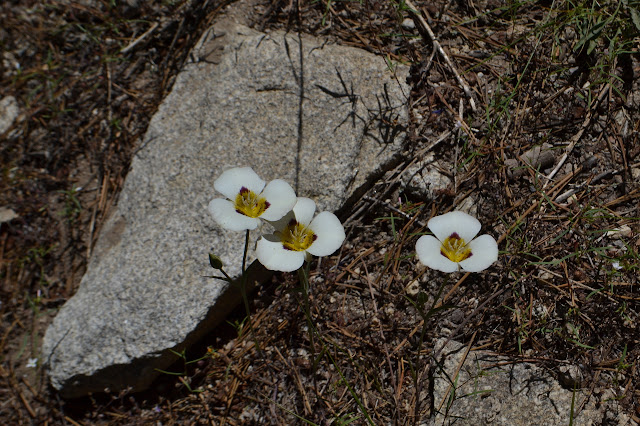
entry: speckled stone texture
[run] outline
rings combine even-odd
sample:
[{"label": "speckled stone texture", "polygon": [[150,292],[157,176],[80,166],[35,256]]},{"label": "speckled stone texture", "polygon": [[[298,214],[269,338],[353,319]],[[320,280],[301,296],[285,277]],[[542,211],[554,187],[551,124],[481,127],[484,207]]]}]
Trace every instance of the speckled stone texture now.
[{"label": "speckled stone texture", "polygon": [[104,390],[145,389],[157,375],[156,368],[165,368],[176,358],[169,349],[179,349],[209,332],[238,303],[238,294],[221,282],[203,277],[211,274],[207,255],[211,250],[222,258],[230,275],[239,274],[244,233],[225,232],[215,225],[205,206],[216,195],[212,183],[227,167],[250,166],[265,179],[284,178],[297,188],[298,195],[314,198],[321,210],[336,210],[346,203],[398,155],[405,136],[408,68],[398,67],[393,74],[382,58],[358,49],[328,44],[319,39],[278,32],[265,34],[231,22],[216,23],[191,53],[192,60],[177,78],[172,91],[156,113],[134,159],[116,209],[104,227],[78,291],[61,309],[44,337],[42,356],[54,387],[66,398]]},{"label": "speckled stone texture", "polygon": [[[442,351],[441,366],[436,368],[434,387],[434,412],[430,425],[499,425],[520,426],[539,425],[552,426],[569,425],[572,414],[572,402],[575,390],[561,386],[555,373],[537,364],[497,355],[484,351],[467,351],[467,346],[457,342],[440,339],[436,342],[436,352]],[[614,395],[593,395],[590,390],[582,390],[578,388],[575,393],[573,425],[599,425],[603,424],[622,425],[630,424],[631,420],[621,409],[614,399]]]}]

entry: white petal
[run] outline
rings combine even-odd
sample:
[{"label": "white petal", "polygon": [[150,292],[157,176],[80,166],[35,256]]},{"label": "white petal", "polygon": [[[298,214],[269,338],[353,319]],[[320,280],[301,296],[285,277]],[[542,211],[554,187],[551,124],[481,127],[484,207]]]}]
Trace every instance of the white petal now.
[{"label": "white petal", "polygon": [[239,213],[235,209],[235,204],[228,200],[219,198],[211,201],[208,206],[208,210],[219,225],[226,229],[234,231],[251,230],[257,228],[260,222],[258,219],[249,217]]},{"label": "white petal", "polygon": [[242,168],[233,168],[223,172],[214,183],[214,188],[219,192],[229,199],[235,201],[236,196],[239,194],[241,188],[244,187],[258,194],[262,191],[265,185],[265,181],[260,178],[250,167],[246,167]]},{"label": "white petal", "polygon": [[416,244],[416,254],[421,263],[433,269],[448,273],[454,272],[458,270],[458,264],[450,260],[441,253],[442,243],[436,238],[430,235],[426,235],[419,238]]},{"label": "white petal", "polygon": [[296,202],[296,196],[294,191],[290,185],[285,181],[280,179],[276,179],[268,183],[261,195],[263,197],[269,202],[269,206],[260,217],[269,221],[274,221],[280,219],[290,211],[292,210]]},{"label": "white petal", "polygon": [[317,238],[306,251],[316,256],[326,256],[332,254],[341,246],[345,239],[345,233],[344,228],[339,219],[333,213],[327,212],[321,212],[310,222],[309,227],[315,234]]},{"label": "white petal", "polygon": [[276,221],[269,221],[270,224],[278,231],[283,231],[292,220],[296,221],[295,220],[295,216],[293,210],[291,210],[284,216],[280,219]]},{"label": "white petal", "polygon": [[308,226],[311,222],[316,209],[316,203],[311,199],[304,197],[298,197],[295,205],[293,209],[297,222]]},{"label": "white petal", "polygon": [[257,243],[256,252],[256,256],[261,264],[266,268],[270,270],[288,272],[294,271],[300,268],[303,264],[305,256],[305,252],[299,251],[286,250],[281,243],[274,235],[269,236],[263,236]]},{"label": "white petal", "polygon": [[307,226],[311,222],[316,206],[314,201],[305,197],[297,197],[296,203],[292,210],[280,219],[276,221],[270,221],[276,230],[283,230],[291,221],[293,219]]},{"label": "white petal", "polygon": [[480,230],[481,226],[480,222],[472,216],[460,211],[453,211],[442,215],[433,217],[428,221],[427,226],[440,241],[444,242],[446,238],[452,235],[454,232],[467,243],[473,239]]},{"label": "white petal", "polygon": [[469,243],[468,245],[471,250],[472,256],[460,262],[460,266],[466,271],[473,272],[478,272],[487,268],[498,259],[498,247],[496,241],[492,236],[486,234],[480,236]]}]

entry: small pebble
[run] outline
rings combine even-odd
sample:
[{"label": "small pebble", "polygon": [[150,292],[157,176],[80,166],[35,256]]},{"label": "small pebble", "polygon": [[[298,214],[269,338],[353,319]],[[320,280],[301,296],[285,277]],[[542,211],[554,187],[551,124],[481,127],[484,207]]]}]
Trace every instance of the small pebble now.
[{"label": "small pebble", "polygon": [[415,29],[415,23],[412,18],[407,18],[403,20],[402,24],[401,24],[403,28],[408,29]]}]

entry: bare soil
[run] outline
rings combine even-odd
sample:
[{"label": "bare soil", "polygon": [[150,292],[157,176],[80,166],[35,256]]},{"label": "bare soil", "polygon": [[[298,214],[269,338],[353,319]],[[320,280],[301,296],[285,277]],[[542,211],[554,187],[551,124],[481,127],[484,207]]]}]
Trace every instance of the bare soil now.
[{"label": "bare soil", "polygon": [[[446,335],[472,348],[495,351],[557,371],[560,366],[578,366],[583,376],[582,391],[596,400],[610,388],[633,421],[640,421],[640,379],[636,364],[640,356],[637,326],[640,301],[637,291],[640,262],[640,142],[640,69],[639,38],[633,10],[612,1],[593,8],[591,2],[416,1],[417,16],[402,2],[201,2],[184,0],[156,2],[92,0],[6,1],[0,5],[0,97],[15,96],[20,115],[0,137],[0,207],[10,208],[17,217],[0,224],[0,416],[6,424],[302,424],[302,419],[319,424],[365,424],[363,406],[375,424],[419,424],[434,412],[429,395],[434,369],[432,341]],[[297,275],[278,274],[252,295],[253,333],[241,324],[245,310],[237,310],[224,325],[191,350],[171,368],[178,374],[162,376],[148,392],[97,395],[65,402],[50,389],[40,366],[26,367],[38,355],[41,338],[55,312],[76,291],[102,223],[116,201],[133,154],[151,118],[200,35],[228,6],[258,29],[300,31],[365,49],[387,58],[389,64],[411,64],[411,118],[405,159],[376,183],[359,202],[340,211],[348,237],[339,253],[311,266],[311,317],[318,334],[312,333],[305,318]],[[444,275],[420,266],[414,256],[415,243],[429,217],[466,205],[472,204],[485,232],[497,238],[501,252],[498,262],[484,273]],[[425,196],[401,179],[401,172],[416,165],[428,150],[436,153],[435,167],[452,180],[448,188]],[[548,162],[529,161],[532,147],[549,144]],[[424,19],[452,63],[439,53],[418,16]]]}]

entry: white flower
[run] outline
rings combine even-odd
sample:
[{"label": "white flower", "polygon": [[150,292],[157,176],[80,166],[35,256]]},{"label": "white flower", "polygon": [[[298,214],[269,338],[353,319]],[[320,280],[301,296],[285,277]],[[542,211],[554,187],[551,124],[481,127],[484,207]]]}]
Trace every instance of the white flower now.
[{"label": "white flower", "polygon": [[622,267],[618,261],[614,261],[612,264],[612,266],[615,270],[619,270],[623,269],[623,265]]},{"label": "white flower", "polygon": [[489,235],[482,235],[474,239],[480,230],[481,224],[476,218],[460,211],[453,211],[430,219],[427,225],[435,236],[427,235],[420,237],[416,244],[416,253],[420,261],[430,268],[449,273],[457,271],[459,267],[466,271],[477,272],[484,270],[498,259],[498,249],[496,241]]},{"label": "white flower", "polygon": [[259,218],[271,221],[275,221],[281,218],[290,211],[296,202],[296,196],[294,191],[288,183],[280,179],[275,179],[265,186],[265,182],[249,167],[227,169],[214,183],[214,188],[228,199],[217,198],[211,201],[208,206],[209,211],[218,224],[224,228],[235,231],[249,230],[257,228],[260,222]]},{"label": "white flower", "polygon": [[274,234],[264,236],[258,241],[256,251],[257,258],[267,269],[288,272],[299,269],[310,255],[325,256],[333,254],[342,244],[345,238],[344,229],[340,221],[332,212],[322,212],[313,218],[316,207],[315,202],[309,198],[299,197],[292,212],[273,224],[276,229]]},{"label": "white flower", "polygon": [[29,358],[26,365],[26,368],[36,368],[37,366],[37,364],[38,358]]}]

